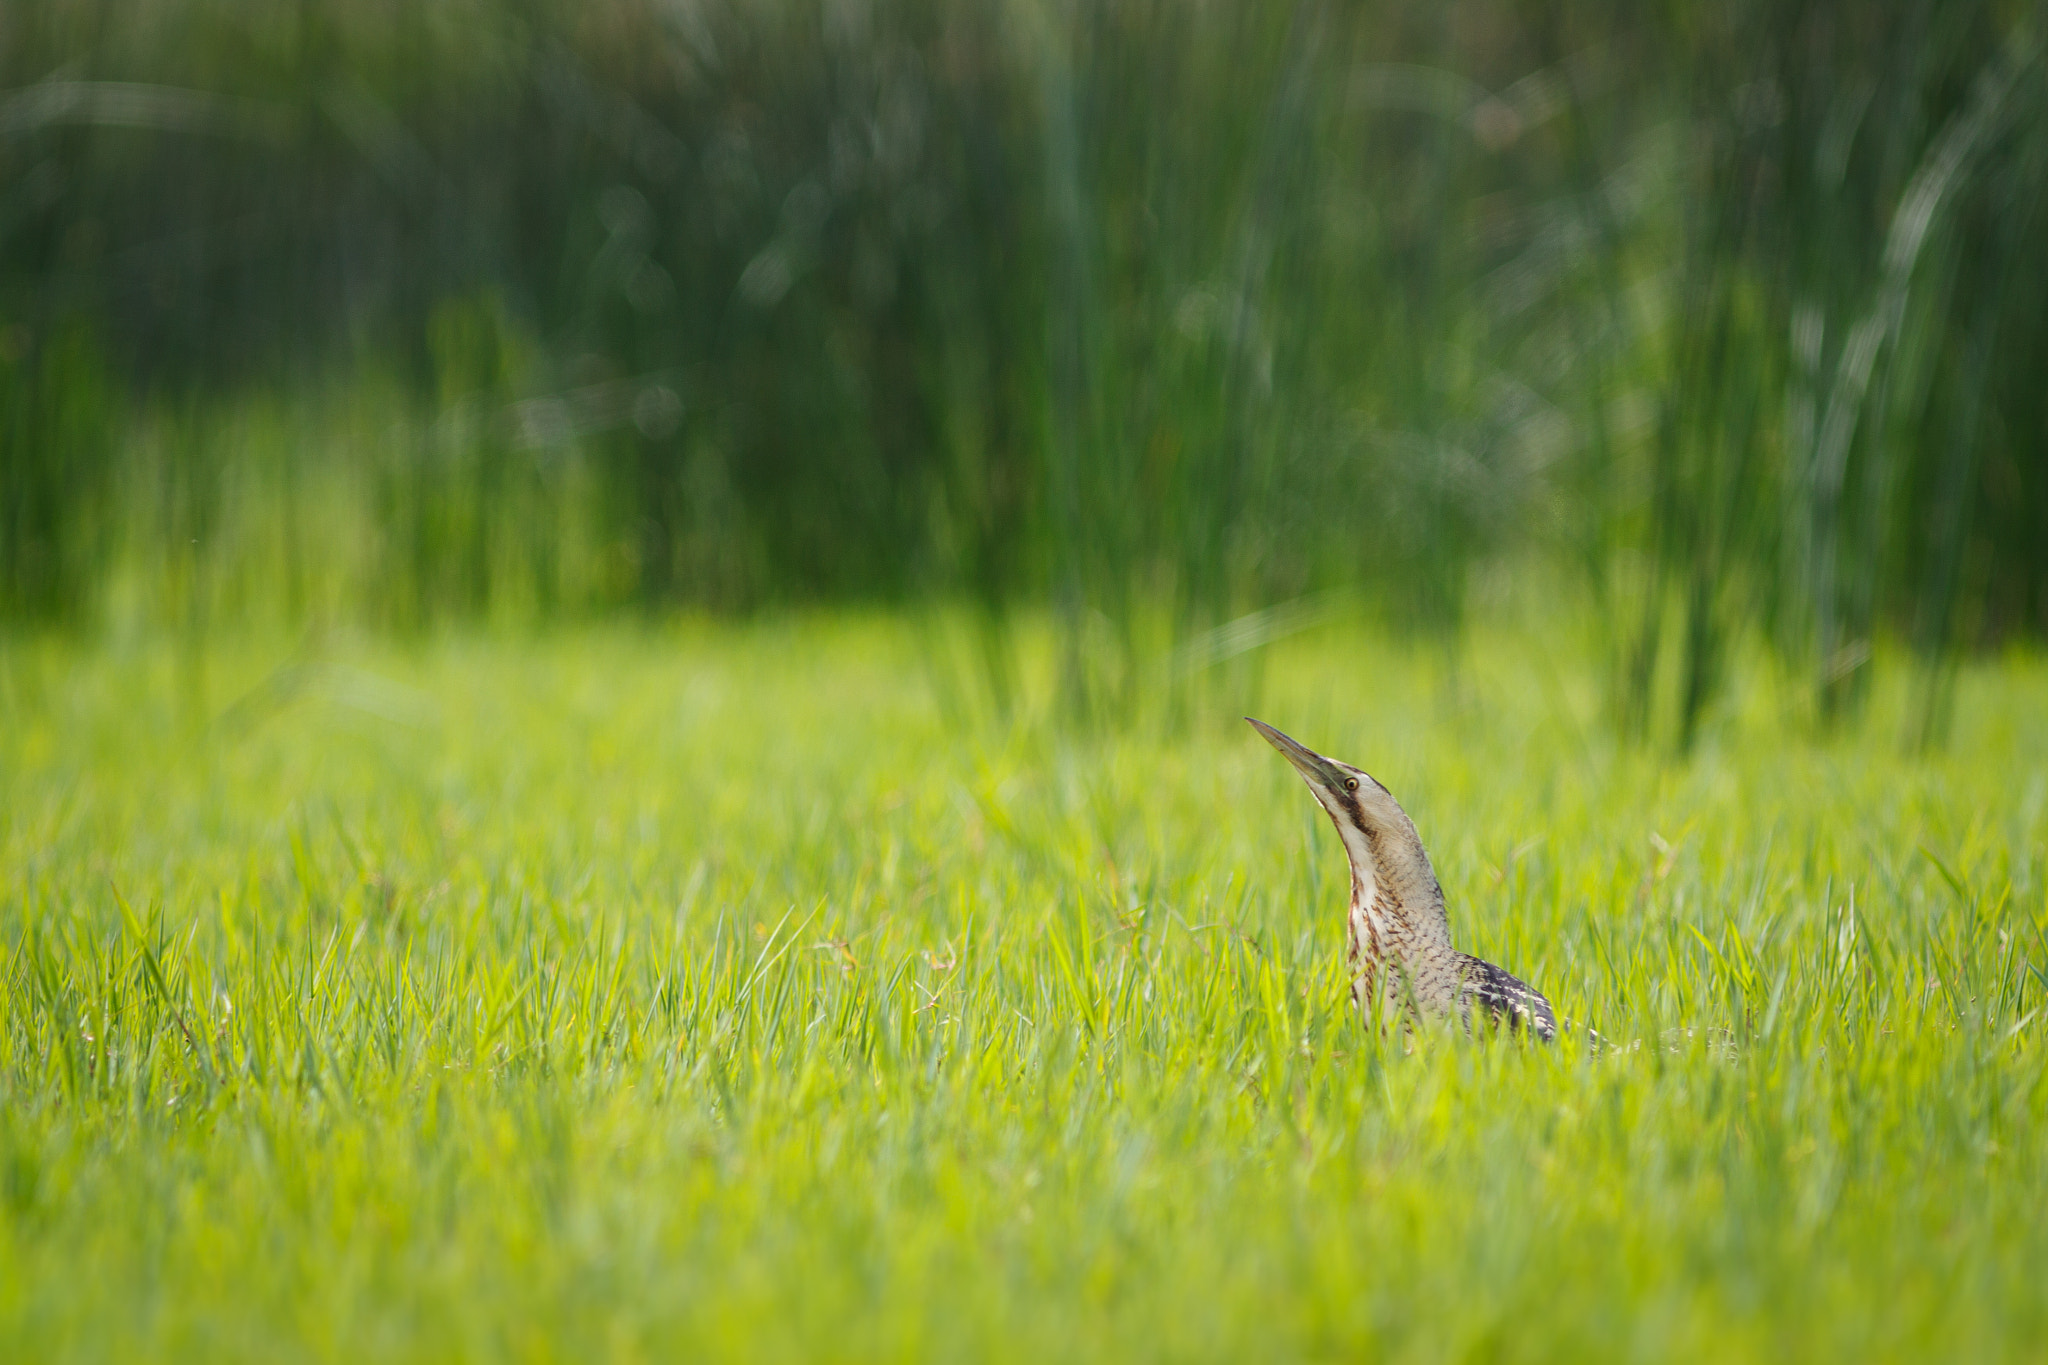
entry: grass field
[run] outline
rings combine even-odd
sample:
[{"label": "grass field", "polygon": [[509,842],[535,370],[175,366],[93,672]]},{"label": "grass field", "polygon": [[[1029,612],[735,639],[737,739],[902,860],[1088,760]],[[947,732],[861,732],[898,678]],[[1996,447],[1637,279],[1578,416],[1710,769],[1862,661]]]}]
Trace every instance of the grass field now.
[{"label": "grass field", "polygon": [[[1000,722],[934,668],[931,639],[889,619],[822,618],[752,626],[286,649],[12,642],[0,654],[0,1353],[8,1359],[1063,1359],[2041,1359],[2048,1323],[2048,663],[2026,656],[1965,668],[1946,750],[1902,756],[1903,701],[1880,696],[1859,730],[1817,740],[1754,665],[1683,764],[1614,743],[1588,655],[1503,628],[1479,634],[1459,666],[1341,623],[1291,641],[1178,721],[1143,713],[1114,734],[1054,724],[1029,650],[1020,712]],[[1234,717],[1239,704],[1379,776],[1408,804],[1435,856],[1460,944],[1528,978],[1622,1049],[1368,1035],[1345,1010],[1339,844],[1288,767]]]}]

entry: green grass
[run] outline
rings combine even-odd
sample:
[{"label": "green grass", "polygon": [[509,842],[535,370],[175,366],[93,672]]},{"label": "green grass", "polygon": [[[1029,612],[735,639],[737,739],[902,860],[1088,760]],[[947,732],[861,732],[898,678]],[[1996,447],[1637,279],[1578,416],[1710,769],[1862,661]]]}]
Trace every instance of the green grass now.
[{"label": "green grass", "polygon": [[1614,744],[1586,655],[1503,627],[1479,634],[1458,670],[1344,624],[1275,647],[1247,704],[1307,741],[1372,769],[1409,805],[1438,863],[1459,943],[1540,984],[1563,1012],[1637,1045],[1610,1055],[1439,1036],[1372,1038],[1344,1006],[1340,848],[1286,765],[1218,703],[1088,736],[1048,721],[1049,649],[1026,648],[1021,714],[1000,724],[934,681],[929,643],[898,622],[821,619],[746,627],[331,647],[293,672],[257,645],[8,644],[0,659],[0,1355],[8,1359],[1299,1358],[2036,1359],[2047,1337],[2048,665],[2029,656],[1964,669],[1949,749],[1902,758],[1899,698],[1880,697],[1859,729],[1816,742],[1751,667],[1682,766]]}]

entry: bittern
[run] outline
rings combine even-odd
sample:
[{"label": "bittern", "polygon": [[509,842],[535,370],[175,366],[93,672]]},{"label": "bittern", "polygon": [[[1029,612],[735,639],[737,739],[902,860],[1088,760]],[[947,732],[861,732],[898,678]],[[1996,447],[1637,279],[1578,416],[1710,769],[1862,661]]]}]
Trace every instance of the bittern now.
[{"label": "bittern", "polygon": [[1338,830],[1350,863],[1351,887],[1348,927],[1353,1001],[1367,1017],[1422,1019],[1455,1014],[1469,1031],[1482,1010],[1488,1023],[1526,1029],[1546,1042],[1556,1036],[1557,1022],[1549,1001],[1540,993],[1499,966],[1453,948],[1442,889],[1412,819],[1383,785],[1360,769],[1314,752],[1270,725],[1246,718],[1297,770]]}]

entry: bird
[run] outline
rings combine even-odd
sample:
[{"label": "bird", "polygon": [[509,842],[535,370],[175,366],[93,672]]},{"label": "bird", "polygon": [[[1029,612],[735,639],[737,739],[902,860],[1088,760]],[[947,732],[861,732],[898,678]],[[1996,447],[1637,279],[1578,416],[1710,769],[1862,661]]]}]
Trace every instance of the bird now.
[{"label": "bird", "polygon": [[1244,717],[1295,768],[1336,827],[1350,862],[1351,894],[1347,921],[1353,1002],[1369,1023],[1404,1018],[1411,1023],[1454,1015],[1468,1032],[1479,1022],[1524,1031],[1547,1043],[1557,1036],[1558,1020],[1547,998],[1505,969],[1453,947],[1443,892],[1413,821],[1383,784],[1360,769],[1315,752],[1263,721]]}]

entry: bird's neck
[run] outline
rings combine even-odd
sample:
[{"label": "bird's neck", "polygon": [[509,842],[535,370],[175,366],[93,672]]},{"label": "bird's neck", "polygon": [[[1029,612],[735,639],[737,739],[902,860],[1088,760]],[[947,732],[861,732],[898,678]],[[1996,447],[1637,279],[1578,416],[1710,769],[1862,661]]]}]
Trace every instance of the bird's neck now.
[{"label": "bird's neck", "polygon": [[1411,833],[1346,830],[1345,842],[1352,869],[1351,911],[1355,923],[1360,915],[1388,922],[1393,941],[1424,951],[1450,951],[1451,940],[1442,890],[1419,839]]}]

